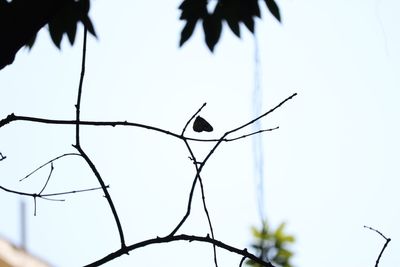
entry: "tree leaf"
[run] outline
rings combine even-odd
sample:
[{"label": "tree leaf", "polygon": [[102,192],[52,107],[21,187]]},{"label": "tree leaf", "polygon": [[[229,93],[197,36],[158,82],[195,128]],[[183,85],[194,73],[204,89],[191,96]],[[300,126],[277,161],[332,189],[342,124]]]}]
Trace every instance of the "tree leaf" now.
[{"label": "tree leaf", "polygon": [[[251,7],[250,2],[247,2],[247,0],[241,0],[239,8],[240,8],[239,11],[240,12],[239,19],[240,20],[243,22],[250,32],[254,33],[254,23],[253,16],[255,12]],[[254,0],[250,0],[252,1]]]},{"label": "tree leaf", "polygon": [[281,22],[281,18],[279,8],[275,1],[273,0],[265,0],[267,7],[273,16],[280,22]]},{"label": "tree leaf", "polygon": [[68,27],[67,32],[66,32],[71,45],[73,45],[75,40],[77,26],[76,23],[71,23]]},{"label": "tree leaf", "polygon": [[182,12],[180,18],[180,20],[190,20],[202,18],[206,16],[207,12],[207,0],[187,0],[183,1],[179,7],[179,8]]},{"label": "tree leaf", "polygon": [[62,28],[55,22],[49,22],[48,27],[49,25],[49,31],[51,38],[53,42],[56,46],[56,47],[60,49],[61,39],[62,41],[63,32]]},{"label": "tree leaf", "polygon": [[188,20],[185,25],[181,32],[181,36],[179,44],[180,47],[190,38],[194,31],[195,27],[197,23],[197,19],[195,20]]},{"label": "tree leaf", "polygon": [[81,20],[84,26],[85,26],[89,33],[91,33],[94,37],[98,37],[97,36],[94,29],[93,25],[89,17],[87,16],[81,19]]},{"label": "tree leaf", "polygon": [[32,49],[33,46],[36,40],[37,34],[34,34],[32,38],[28,40],[28,43],[27,41],[26,46],[30,49],[28,50]]},{"label": "tree leaf", "polygon": [[220,16],[218,16],[218,14],[214,12],[213,14],[209,14],[205,17],[203,19],[203,27],[205,36],[205,40],[207,45],[211,52],[213,52],[214,48],[220,37],[220,36],[222,29],[222,22]]},{"label": "tree leaf", "polygon": [[243,20],[243,21],[245,25],[251,33],[254,33],[254,21],[252,17],[248,17],[244,19]]},{"label": "tree leaf", "polygon": [[248,0],[248,5],[250,12],[251,15],[253,16],[253,15],[260,18],[261,17],[260,8],[259,10],[258,0]]},{"label": "tree leaf", "polygon": [[230,18],[226,18],[227,23],[232,32],[238,37],[240,38],[240,28],[238,19],[237,21],[236,21]]},{"label": "tree leaf", "polygon": [[216,12],[220,13],[222,18],[225,19],[228,25],[231,30],[236,36],[240,38],[240,31],[238,9],[239,11],[239,1],[237,0],[227,0],[229,1],[222,2],[218,2],[215,11]]}]

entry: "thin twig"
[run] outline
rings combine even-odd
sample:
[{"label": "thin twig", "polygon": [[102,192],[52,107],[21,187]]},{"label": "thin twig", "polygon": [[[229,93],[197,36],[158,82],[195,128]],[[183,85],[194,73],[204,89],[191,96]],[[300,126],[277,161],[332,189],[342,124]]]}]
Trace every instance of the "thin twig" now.
[{"label": "thin twig", "polygon": [[213,239],[208,236],[205,237],[190,235],[181,234],[183,235],[177,235],[162,237],[158,237],[151,239],[146,240],[127,246],[116,251],[108,255],[103,258],[84,266],[89,267],[99,266],[112,260],[125,254],[129,252],[149,245],[156,244],[160,244],[178,241],[187,241],[191,242],[195,241],[200,242],[204,242],[216,245],[216,246],[231,252],[242,256],[250,259],[254,261],[262,266],[269,267],[275,267],[269,262],[267,262],[259,258],[255,255],[247,251],[247,249],[239,249],[235,247],[229,245],[218,240]]},{"label": "thin twig", "polygon": [[[41,198],[46,199],[46,197],[55,196],[66,195],[70,194],[86,192],[91,191],[103,189],[100,187],[92,188],[69,191],[53,193],[42,194],[34,193],[28,193],[20,191],[9,189],[0,185],[0,189],[6,192],[23,196],[31,197],[36,198]],[[109,185],[107,185],[106,188],[109,188]]]},{"label": "thin twig", "polygon": [[34,202],[34,216],[36,216],[37,212],[37,206],[36,197],[33,198]]},{"label": "thin twig", "polygon": [[120,239],[121,245],[121,247],[125,247],[125,241],[124,234],[120,220],[117,211],[113,202],[111,196],[108,191],[103,179],[102,178],[95,165],[94,164],[80,146],[75,146],[75,147],[85,160],[94,174],[98,181],[103,191],[105,197],[108,203],[113,215],[114,219],[116,223]]},{"label": "thin twig", "polygon": [[[198,166],[196,157],[195,156],[187,140],[184,140],[186,146],[193,160],[196,171],[196,176],[193,181],[199,181],[201,190],[201,194],[202,198],[203,208],[205,212],[209,226],[212,238],[215,239],[213,227],[211,221],[211,220],[207,207],[205,199],[205,193],[203,184],[202,179],[200,173],[201,171]],[[216,248],[215,244],[213,244],[213,248],[214,260],[215,266],[218,267]],[[191,204],[192,203],[188,204],[191,205]]]},{"label": "thin twig", "polygon": [[242,267],[242,265],[244,262],[246,258],[247,257],[243,256],[240,262],[239,267]]},{"label": "thin twig", "polygon": [[174,236],[176,233],[180,228],[186,220],[190,214],[191,210],[191,205],[193,197],[193,195],[197,182],[197,175],[196,177],[193,181],[189,195],[188,203],[186,212],[182,219],[181,220],[171,233],[167,236]]},{"label": "thin twig", "polygon": [[8,157],[4,156],[3,155],[0,151],[0,161],[1,161],[7,158]]},{"label": "thin twig", "polygon": [[244,124],[228,132],[227,134],[230,134],[239,130],[247,126],[252,124],[258,120],[264,117],[273,112],[280,107],[285,103],[290,100],[298,94],[296,93],[295,93],[288,97],[276,106],[263,114],[252,120],[251,121]]},{"label": "thin twig", "polygon": [[33,171],[31,172],[23,178],[18,181],[22,181],[26,179],[33,174],[42,168],[49,164],[51,164],[55,161],[64,157],[69,156],[81,156],[80,154],[76,153],[68,153],[61,155],[54,158],[43,164],[37,168]]},{"label": "thin twig", "polygon": [[383,237],[386,241],[380,252],[380,253],[376,261],[375,267],[378,267],[379,263],[380,260],[382,255],[388,244],[391,240],[392,239],[388,238],[385,236],[379,231],[373,228],[368,226],[365,226],[363,227],[371,230],[377,233]]},{"label": "thin twig", "polygon": [[220,139],[218,141],[206,156],[202,163],[200,164],[199,169],[201,171],[205,164],[218,147],[225,138],[229,135],[247,126],[264,117],[273,112],[280,107],[285,103],[290,100],[298,94],[296,93],[295,93],[288,97],[280,103],[273,108],[256,118],[247,123],[244,124],[234,129],[229,131],[222,135]]},{"label": "thin twig", "polygon": [[82,93],[83,84],[85,72],[86,53],[87,33],[87,29],[85,26],[84,28],[83,45],[82,52],[82,56],[81,71],[79,83],[77,99],[76,108],[76,146],[80,146],[80,136],[79,132],[80,128],[79,126],[80,122],[80,109]]},{"label": "thin twig", "polygon": [[[194,138],[185,136],[166,130],[159,128],[154,126],[131,122],[125,121],[79,121],[79,126],[95,126],[114,127],[118,126],[133,127],[141,128],[158,132],[180,139],[185,139],[189,141],[206,142],[217,142],[221,139],[208,139]],[[78,121],[74,120],[60,120],[40,118],[36,117],[24,116],[15,115],[13,112],[0,122],[0,128],[5,125],[12,122],[21,121],[26,121],[46,124],[57,125],[76,125]],[[225,138],[221,140],[227,142],[233,141],[259,133],[259,132],[254,132],[238,138],[238,137],[230,139]],[[261,133],[274,130],[279,127],[274,127],[276,128],[261,130],[260,132]]]},{"label": "thin twig", "polygon": [[187,127],[190,123],[195,117],[196,115],[200,113],[200,112],[206,105],[206,103],[204,103],[198,110],[197,112],[193,114],[193,115],[187,122],[182,131],[181,136],[184,136],[185,130],[186,132]]},{"label": "thin twig", "polygon": [[47,186],[48,183],[50,179],[54,169],[53,162],[51,164],[51,168],[47,179],[43,187],[39,193],[40,196],[41,194]]},{"label": "thin twig", "polygon": [[234,141],[244,138],[254,135],[262,133],[267,132],[273,131],[279,129],[279,126],[277,127],[266,129],[261,130],[248,134],[238,137],[229,139],[227,138],[222,139],[222,141],[228,142],[233,141]]},{"label": "thin twig", "polygon": [[[198,180],[200,184],[202,199],[203,206],[208,222],[211,234],[212,239],[215,239],[213,228],[208,210],[205,199],[205,195],[204,188],[201,176],[200,177],[200,173],[198,176]],[[214,262],[216,267],[218,267],[217,257],[216,246],[217,245],[213,244]],[[196,164],[195,164],[196,166],[198,165]]]},{"label": "thin twig", "polygon": [[41,197],[41,198],[49,201],[54,201],[63,202],[66,200],[64,199],[58,199],[50,198],[42,196]]},{"label": "thin twig", "polygon": [[[94,187],[96,188],[82,189],[70,191],[61,192],[57,193],[52,193],[44,194],[39,197],[42,197],[55,196],[71,194],[86,192],[98,190],[103,189],[100,187]],[[109,185],[107,185],[106,188],[109,188]]]}]

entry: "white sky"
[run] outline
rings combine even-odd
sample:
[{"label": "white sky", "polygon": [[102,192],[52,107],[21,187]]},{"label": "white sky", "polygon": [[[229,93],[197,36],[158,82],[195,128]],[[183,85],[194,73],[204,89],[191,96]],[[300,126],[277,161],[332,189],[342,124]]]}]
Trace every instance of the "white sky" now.
[{"label": "white sky", "polygon": [[[281,26],[263,9],[263,20],[257,23],[262,68],[263,110],[267,110],[294,92],[300,95],[262,122],[264,127],[281,126],[280,130],[264,135],[266,211],[269,220],[275,228],[282,220],[287,222],[287,230],[296,236],[294,262],[296,266],[353,267],[372,266],[385,240],[363,227],[368,224],[392,238],[379,266],[399,266],[400,214],[397,207],[400,169],[398,162],[400,148],[399,105],[400,38],[398,32],[400,4],[395,0],[278,1],[283,19]],[[114,2],[99,0],[92,3],[91,14],[99,39],[89,38],[87,66],[82,105],[82,120],[125,120],[144,123],[179,133],[187,120],[204,102],[208,103],[201,114],[214,125],[215,132],[189,135],[200,137],[215,137],[251,119],[254,61],[254,44],[251,36],[243,27],[240,41],[226,27],[214,55],[207,51],[199,26],[194,36],[181,50],[177,48],[182,23],[178,21],[180,1],[122,1]],[[141,129],[83,127],[82,145],[103,175],[120,214],[128,244],[169,233],[183,216],[194,172],[184,144],[167,136]],[[58,119],[73,119],[80,68],[82,28],[73,48],[64,40],[61,53],[51,44],[47,31],[41,32],[33,50],[20,52],[13,64],[0,72],[0,119],[11,113]],[[119,240],[113,219],[101,192],[67,196],[65,202],[38,201],[38,215],[33,217],[33,199],[25,199],[28,205],[28,249],[57,266],[77,266],[89,263],[117,249]],[[221,146],[203,171],[206,195],[217,239],[242,248],[251,242],[250,225],[258,225],[252,156],[251,138]],[[5,187],[32,192],[40,190],[48,175],[49,167],[22,183],[17,181],[35,168],[55,156],[73,151],[74,128],[70,126],[50,126],[17,122],[0,129],[0,150],[8,159],[0,163],[0,184]],[[207,244],[181,243],[144,247],[105,266],[188,266],[213,266],[211,249]],[[80,158],[57,160],[52,179],[46,191],[51,192],[97,186],[95,178]],[[0,196],[0,235],[19,243],[19,197],[3,192]],[[181,232],[205,236],[208,229],[198,193],[192,214]],[[237,266],[241,257],[220,251],[220,266]],[[203,144],[195,147],[198,154],[203,156],[209,147]]]}]

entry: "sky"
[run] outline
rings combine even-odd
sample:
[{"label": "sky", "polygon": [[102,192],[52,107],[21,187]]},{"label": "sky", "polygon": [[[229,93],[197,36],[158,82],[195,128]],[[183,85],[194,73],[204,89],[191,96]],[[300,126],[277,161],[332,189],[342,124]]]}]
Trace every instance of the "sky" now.
[{"label": "sky", "polygon": [[[397,208],[400,170],[398,163],[400,147],[399,100],[400,40],[398,33],[400,3],[393,0],[349,0],[345,1],[281,0],[279,4],[283,20],[281,25],[262,7],[263,19],[257,21],[256,30],[260,56],[261,110],[266,111],[295,92],[299,95],[261,121],[263,129],[278,126],[279,130],[263,134],[265,214],[272,227],[287,222],[287,232],[296,236],[294,266],[361,267],[373,266],[385,240],[363,226],[374,227],[392,239],[382,257],[379,266],[399,266],[400,213]],[[208,103],[201,113],[214,127],[213,133],[187,132],[190,137],[218,138],[225,132],[255,118],[252,95],[254,84],[254,38],[243,26],[242,38],[238,39],[225,27],[213,54],[208,51],[199,25],[192,38],[181,48],[177,47],[183,22],[179,21],[178,1],[117,1],[95,0],[92,4],[90,14],[99,38],[89,37],[81,116],[85,120],[124,120],[147,124],[180,133],[186,122],[203,103]],[[143,129],[123,127],[82,127],[81,143],[102,174],[119,213],[128,244],[168,234],[184,215],[194,171],[183,142],[162,134]],[[36,217],[32,199],[0,192],[0,236],[20,244],[20,201],[25,201],[27,208],[27,249],[55,266],[81,266],[105,256],[118,248],[119,238],[110,210],[100,191],[65,196],[65,202],[38,200]],[[60,52],[51,42],[47,31],[41,31],[33,49],[19,52],[13,64],[0,72],[0,119],[11,114],[57,119],[73,119],[80,71],[82,32],[80,27],[75,46],[70,46],[65,37]],[[243,249],[252,242],[250,227],[259,225],[252,139],[246,139],[224,144],[215,152],[203,171],[207,202],[217,239]],[[45,162],[64,153],[74,152],[74,128],[70,126],[42,125],[25,122],[15,122],[0,129],[0,152],[8,158],[0,163],[0,182],[3,187],[29,192],[40,191],[50,171],[46,167],[22,183],[18,180]],[[146,247],[110,262],[105,266],[213,266],[211,246],[181,242]],[[55,162],[52,176],[45,193],[96,187],[96,179],[82,158],[68,157]],[[196,192],[191,215],[180,232],[205,236],[208,230],[199,192]],[[219,250],[220,266],[238,266],[239,256]],[[193,143],[194,151],[200,159],[210,150],[210,144]]]}]

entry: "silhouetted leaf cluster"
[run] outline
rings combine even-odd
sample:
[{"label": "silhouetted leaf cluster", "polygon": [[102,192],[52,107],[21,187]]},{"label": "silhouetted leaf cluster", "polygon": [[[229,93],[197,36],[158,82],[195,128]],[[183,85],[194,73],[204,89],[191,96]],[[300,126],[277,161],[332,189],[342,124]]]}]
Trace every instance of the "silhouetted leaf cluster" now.
[{"label": "silhouetted leaf cluster", "polygon": [[[294,242],[295,240],[293,236],[289,235],[284,232],[285,223],[281,223],[278,228],[273,232],[265,222],[261,230],[259,230],[254,227],[252,229],[252,233],[255,240],[254,244],[252,246],[260,256],[260,258],[266,261],[271,261],[275,265],[285,267],[291,267],[293,266],[290,262],[291,257],[293,256],[293,252],[290,251],[288,247],[289,244]],[[255,267],[261,267],[259,264],[251,260],[246,261],[247,265]]]},{"label": "silhouetted leaf cluster", "polygon": [[88,15],[90,4],[90,0],[14,0],[10,2],[4,0],[0,0],[0,69],[13,62],[15,55],[20,48],[24,46],[32,47],[34,43],[37,32],[43,27],[48,24],[48,28],[52,39],[56,46],[59,48],[64,34],[68,36],[70,43],[73,44],[75,39],[77,26],[80,21],[94,36],[95,34],[94,27]]},{"label": "silhouetted leaf cluster", "polygon": [[[0,0],[0,69],[13,62],[15,55],[21,47],[25,46],[32,47],[35,41],[37,32],[47,24],[51,38],[55,45],[59,48],[64,35],[66,35],[72,45],[75,40],[77,26],[79,22],[83,24],[91,34],[95,35],[95,31],[92,23],[88,15],[90,4],[90,0],[14,0],[10,2],[6,0]],[[182,11],[180,19],[186,21],[185,25],[181,32],[180,47],[191,37],[198,22],[202,22],[203,28],[205,35],[205,41],[210,50],[213,51],[220,38],[224,21],[236,36],[240,37],[240,24],[242,23],[254,34],[254,17],[261,17],[258,0],[184,0],[178,8]],[[281,19],[279,9],[274,0],[263,0],[271,13],[279,22]]]},{"label": "silhouetted leaf cluster", "polygon": [[74,1],[68,1],[63,9],[55,16],[50,20],[48,24],[51,37],[55,45],[59,48],[62,40],[63,35],[66,34],[71,44],[73,44],[75,40],[77,25],[80,21],[92,35],[96,36],[94,28],[92,23],[88,15],[90,4],[90,0],[81,0],[76,2]]},{"label": "silhouetted leaf cluster", "polygon": [[[240,37],[240,23],[244,24],[250,32],[254,33],[254,17],[261,17],[259,5],[257,0],[184,0],[179,7],[182,13],[179,19],[187,21],[181,32],[180,45],[181,46],[191,37],[198,22],[202,21],[203,28],[205,36],[205,41],[209,49],[213,51],[215,46],[218,42],[222,31],[223,23],[225,21],[234,34],[238,37]],[[264,0],[265,3],[268,9],[275,18],[280,22],[281,18],[279,8],[274,0]],[[210,6],[216,1],[215,8],[211,10]]]}]

